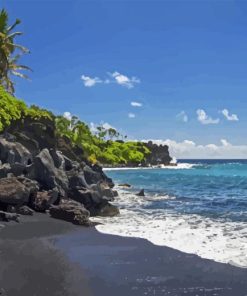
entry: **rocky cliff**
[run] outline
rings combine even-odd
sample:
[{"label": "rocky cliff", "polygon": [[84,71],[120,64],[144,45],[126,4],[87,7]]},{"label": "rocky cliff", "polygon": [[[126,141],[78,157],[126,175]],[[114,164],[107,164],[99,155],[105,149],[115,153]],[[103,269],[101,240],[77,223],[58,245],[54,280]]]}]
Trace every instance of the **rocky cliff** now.
[{"label": "rocky cliff", "polygon": [[149,149],[150,153],[150,154],[146,156],[146,159],[143,165],[147,166],[150,165],[161,165],[159,164],[165,165],[169,165],[172,159],[170,156],[169,151],[169,149],[167,145],[158,145],[152,142],[153,141],[148,141],[150,142],[145,143],[146,147]]},{"label": "rocky cliff", "polygon": [[49,213],[52,217],[69,221],[76,224],[85,225],[90,225],[90,216],[100,215],[105,216],[112,216],[118,214],[118,209],[110,203],[118,193],[112,189],[114,185],[111,179],[106,176],[100,167],[96,165],[92,165],[84,158],[82,149],[74,145],[65,137],[58,137],[55,132],[54,121],[47,119],[36,120],[26,117],[25,120],[14,122],[0,137],[0,220],[19,220],[19,215],[31,215],[36,211]]}]

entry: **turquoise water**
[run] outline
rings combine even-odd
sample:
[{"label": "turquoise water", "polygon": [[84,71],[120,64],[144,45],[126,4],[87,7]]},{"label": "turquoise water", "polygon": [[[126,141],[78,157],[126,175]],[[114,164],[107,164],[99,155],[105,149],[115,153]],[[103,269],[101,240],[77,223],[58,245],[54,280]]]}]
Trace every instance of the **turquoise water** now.
[{"label": "turquoise water", "polygon": [[191,214],[196,214],[216,218],[229,219],[233,221],[242,221],[247,222],[247,160],[197,160],[193,161],[183,160],[189,165],[183,169],[165,169],[133,170],[109,171],[108,174],[117,183],[129,183],[135,187],[133,189],[137,191],[143,187],[149,196],[156,195],[167,195],[177,197],[174,199],[168,199],[159,201],[155,200],[148,205],[149,208],[170,209],[178,213]]},{"label": "turquoise water", "polygon": [[[181,160],[177,167],[141,169],[115,169],[106,171],[116,184],[127,183],[133,185],[129,190],[116,186],[119,191],[119,195],[114,202],[120,209],[120,215],[113,218],[96,218],[95,220],[103,223],[96,228],[101,232],[123,236],[138,237],[146,239],[157,245],[169,246],[187,253],[192,253],[210,259],[243,267],[247,267],[247,160]],[[142,188],[145,189],[145,197],[140,197],[135,194]]]}]

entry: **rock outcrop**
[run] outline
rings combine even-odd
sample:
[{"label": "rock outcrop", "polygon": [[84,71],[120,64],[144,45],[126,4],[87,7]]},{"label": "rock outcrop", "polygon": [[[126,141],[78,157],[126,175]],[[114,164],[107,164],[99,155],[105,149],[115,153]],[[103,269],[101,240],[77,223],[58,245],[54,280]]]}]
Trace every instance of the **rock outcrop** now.
[{"label": "rock outcrop", "polygon": [[50,207],[50,213],[51,217],[64,220],[72,223],[78,225],[90,226],[90,224],[91,224],[89,220],[90,214],[85,208],[82,204],[74,201],[62,200],[59,205]]},{"label": "rock outcrop", "polygon": [[56,138],[54,123],[50,120],[32,120],[28,118],[21,122],[16,122],[5,131],[0,137],[0,203],[1,219],[6,221],[19,215],[32,215],[34,211],[41,212],[49,212],[52,217],[65,220],[80,225],[90,225],[90,216],[100,215],[105,216],[112,216],[119,213],[118,209],[111,203],[117,195],[117,191],[113,190],[114,184],[112,180],[106,176],[101,167],[97,165],[92,165],[84,158],[82,149],[71,144],[70,140],[64,137]]},{"label": "rock outcrop", "polygon": [[58,205],[59,201],[59,193],[57,189],[56,188],[51,190],[45,191],[40,191],[30,199],[29,204],[35,211],[40,212],[44,212],[50,208],[50,206],[57,203]]},{"label": "rock outcrop", "polygon": [[4,178],[0,179],[0,204],[7,206],[8,205],[20,205],[27,204],[32,195],[35,194],[38,190],[38,186],[36,182],[28,179],[24,177],[16,178],[18,177],[10,177],[8,178]]},{"label": "rock outcrop", "polygon": [[17,163],[23,164],[25,165],[32,161],[32,156],[28,149],[21,144],[17,142],[11,142],[4,138],[0,138],[0,158],[2,162],[8,163],[11,165]]},{"label": "rock outcrop", "polygon": [[147,156],[145,162],[142,164],[145,166],[152,165],[150,166],[161,165],[168,165],[171,163],[172,159],[170,156],[169,151],[169,147],[166,145],[160,145],[156,144],[151,141],[144,143],[151,153],[148,155]]},{"label": "rock outcrop", "polygon": [[139,193],[136,194],[137,196],[144,197],[145,195],[144,189],[141,189]]}]

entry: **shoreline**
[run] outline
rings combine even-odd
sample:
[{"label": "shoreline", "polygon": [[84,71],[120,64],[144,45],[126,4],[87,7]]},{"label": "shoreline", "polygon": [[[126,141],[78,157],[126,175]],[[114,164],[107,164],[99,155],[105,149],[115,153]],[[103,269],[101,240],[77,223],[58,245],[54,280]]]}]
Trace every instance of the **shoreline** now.
[{"label": "shoreline", "polygon": [[[188,218],[186,215],[178,214],[163,216],[159,213],[157,215],[157,220],[149,217],[145,211],[140,215],[142,209],[141,204],[146,204],[147,208],[149,201],[161,201],[176,200],[176,196],[164,194],[163,195],[147,192],[143,184],[140,188],[132,185],[135,183],[128,183],[128,179],[124,179],[115,186],[119,193],[119,197],[115,200],[114,204],[119,208],[122,214],[111,219],[104,217],[96,217],[92,220],[101,224],[96,226],[97,230],[104,234],[119,235],[123,237],[142,238],[158,246],[170,247],[188,254],[195,254],[204,259],[212,260],[219,263],[228,264],[241,268],[247,269],[247,265],[244,244],[245,228],[244,222],[235,223],[230,221],[222,222],[221,218],[213,217],[203,217],[195,214]],[[144,187],[146,193],[144,197],[137,197],[137,193]],[[238,235],[235,235],[235,228],[238,229]],[[184,223],[186,226],[182,229],[181,225]],[[198,227],[192,227],[198,223]],[[136,207],[140,210],[135,211]],[[113,173],[112,177],[116,177]],[[192,241],[189,241],[189,236]],[[239,252],[234,251],[239,249]]]},{"label": "shoreline", "polygon": [[197,166],[197,164],[187,163],[176,163],[178,164],[170,165],[153,166],[149,166],[125,167],[104,167],[103,165],[103,171],[107,171],[122,170],[142,170],[159,169],[189,169],[195,166]]},{"label": "shoreline", "polygon": [[156,246],[144,239],[103,234],[97,231],[95,227],[89,228],[77,226],[63,221],[51,218],[44,214],[39,214],[33,217],[25,217],[20,225],[10,221],[8,226],[0,230],[0,288],[3,288],[7,296],[28,295],[44,296],[44,290],[46,295],[87,296],[118,295],[122,296],[131,295],[194,295],[245,296],[247,289],[247,270],[229,265],[201,258],[196,255],[188,254],[163,246]]}]

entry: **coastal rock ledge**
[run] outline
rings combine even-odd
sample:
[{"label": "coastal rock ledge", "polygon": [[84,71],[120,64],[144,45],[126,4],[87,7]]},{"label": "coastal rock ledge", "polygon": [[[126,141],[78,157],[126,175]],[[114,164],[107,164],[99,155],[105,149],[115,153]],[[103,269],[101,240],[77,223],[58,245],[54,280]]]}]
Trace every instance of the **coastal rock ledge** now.
[{"label": "coastal rock ledge", "polygon": [[111,204],[117,194],[113,189],[114,185],[113,181],[107,177],[100,166],[90,164],[83,155],[82,149],[73,145],[67,138],[58,137],[55,132],[54,122],[46,118],[38,121],[27,118],[24,121],[16,123],[8,128],[0,137],[0,220],[6,221],[13,220],[19,221],[19,215],[31,215],[35,212],[41,212],[48,213],[54,218],[66,220],[75,224],[88,226],[92,224],[90,221],[90,216],[100,215],[105,216],[111,216],[116,215],[120,212],[115,206]]}]

